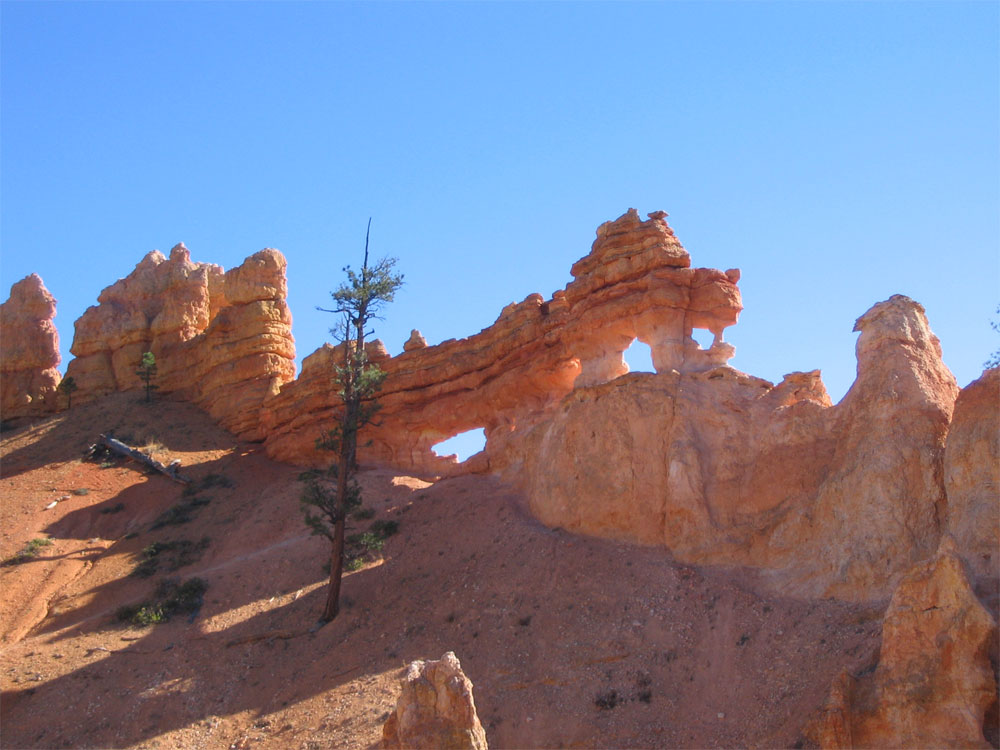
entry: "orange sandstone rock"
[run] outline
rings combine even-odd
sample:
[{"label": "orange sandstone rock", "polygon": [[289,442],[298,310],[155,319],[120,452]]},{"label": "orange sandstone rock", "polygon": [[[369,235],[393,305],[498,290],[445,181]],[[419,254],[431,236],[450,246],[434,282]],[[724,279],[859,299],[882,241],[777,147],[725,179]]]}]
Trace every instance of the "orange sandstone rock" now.
[{"label": "orange sandstone rock", "polygon": [[99,305],[89,308],[76,323],[76,333],[71,350],[76,357],[70,363],[66,374],[75,376],[83,399],[140,385],[135,372],[144,351],[152,351],[158,361],[157,383],[163,392],[173,392],[202,406],[226,428],[248,439],[262,439],[258,409],[263,401],[294,376],[294,341],[291,334],[291,318],[286,302],[285,258],[276,250],[261,250],[227,273],[215,265],[191,262],[188,250],[181,243],[172,249],[169,260],[157,251],[148,254],[128,277],[105,289],[98,298]]},{"label": "orange sandstone rock", "polygon": [[[363,460],[387,463],[419,474],[438,475],[475,470],[499,471],[510,459],[509,446],[576,388],[607,382],[628,371],[622,355],[636,337],[651,346],[655,368],[662,373],[704,371],[728,361],[734,350],[722,340],[722,329],[735,323],[742,308],[735,270],[690,269],[690,259],[659,211],[643,222],[632,208],[619,219],[600,225],[591,253],[573,266],[574,281],[547,300],[535,293],[504,308],[494,325],[473,336],[427,348],[418,332],[413,333],[402,354],[379,362],[388,375],[380,400],[379,426],[366,431],[372,445],[360,451]],[[306,464],[330,460],[315,450],[315,437],[333,421],[337,403],[332,382],[333,348],[318,351],[304,361],[302,376],[265,404],[262,416],[269,455],[280,460]],[[487,449],[476,461],[461,467],[432,453],[434,445],[458,433],[480,427],[487,433]],[[717,341],[705,351],[690,336],[693,327],[714,331]]]},{"label": "orange sandstone rock", "polygon": [[32,274],[12,286],[9,299],[0,306],[0,337],[2,341],[3,355],[0,361],[0,410],[4,419],[43,413],[57,408],[56,390],[61,378],[57,368],[60,361],[58,333],[53,322],[56,312],[56,301],[37,274]]},{"label": "orange sandstone rock", "polygon": [[946,525],[979,585],[995,596],[1000,577],[1000,368],[992,368],[962,390],[957,399],[953,418],[948,435],[944,461],[944,478],[948,501]]},{"label": "orange sandstone rock", "polygon": [[809,730],[823,748],[989,748],[984,732],[985,714],[997,701],[996,677],[990,664],[989,653],[997,638],[996,622],[976,598],[951,538],[945,538],[937,555],[913,568],[901,581],[886,612],[878,667],[873,673],[856,680],[844,673],[834,684],[824,714]]},{"label": "orange sandstone rock", "polygon": [[941,466],[945,437],[957,388],[919,304],[898,295],[874,307],[859,320],[858,379],[842,403],[832,406],[817,372],[791,374],[777,387],[724,366],[707,371],[631,376],[573,392],[520,438],[508,438],[506,477],[525,491],[534,514],[547,524],[591,534],[666,546],[681,560],[711,564],[738,564],[770,569],[787,591],[860,600],[885,598],[905,570],[934,552],[940,533],[938,517],[944,506]]},{"label": "orange sandstone rock", "polygon": [[408,748],[415,750],[487,750],[487,739],[477,714],[473,698],[473,686],[462,670],[459,661],[453,652],[447,652],[438,660],[416,661],[411,663],[402,681],[402,691],[394,711],[384,725],[382,747],[387,749]]}]

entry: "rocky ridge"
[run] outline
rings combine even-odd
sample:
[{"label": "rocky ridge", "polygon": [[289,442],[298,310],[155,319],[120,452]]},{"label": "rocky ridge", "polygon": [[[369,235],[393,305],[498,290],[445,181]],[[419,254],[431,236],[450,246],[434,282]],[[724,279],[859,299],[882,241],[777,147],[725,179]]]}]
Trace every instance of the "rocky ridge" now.
[{"label": "rocky ridge", "polygon": [[[573,282],[547,300],[536,294],[505,308],[495,324],[472,337],[429,347],[416,330],[396,358],[379,341],[369,342],[369,354],[388,374],[379,422],[360,458],[427,477],[489,472],[520,490],[535,516],[550,527],[668,548],[681,562],[753,568],[772,587],[803,597],[879,603],[892,598],[876,677],[846,676],[835,683],[820,742],[830,748],[917,742],[976,744],[996,713],[996,667],[983,666],[984,642],[994,639],[998,595],[1000,370],[993,369],[960,393],[920,304],[899,294],[875,305],[856,321],[858,379],[841,402],[833,406],[818,371],[791,373],[776,385],[727,366],[734,350],[721,336],[741,311],[738,270],[695,269],[660,211],[643,221],[632,211],[600,227],[590,254],[572,266]],[[84,399],[137,386],[134,370],[142,351],[152,350],[164,364],[159,385],[198,404],[242,438],[262,441],[269,456],[289,463],[318,464],[330,459],[316,452],[315,439],[338,410],[331,375],[338,349],[326,345],[305,359],[299,379],[292,381],[294,351],[285,297],[284,258],[274,250],[263,250],[229,273],[209,264],[194,264],[181,244],[167,258],[151,252],[129,277],[108,288],[77,323],[70,368]],[[26,344],[4,352],[4,417],[52,407],[52,368],[54,299],[31,276],[4,309],[4,320],[30,320]],[[462,464],[433,454],[433,444],[475,426],[486,429],[486,450]],[[628,375],[621,355],[635,337],[651,346],[656,373]],[[907,710],[934,716],[973,716],[970,724],[932,717],[929,724],[907,718]],[[975,684],[961,687],[952,667],[961,654]],[[713,331],[715,342],[704,350],[690,337],[693,327]],[[951,620],[910,622],[912,613],[938,611]],[[980,598],[989,608],[971,614]]]},{"label": "rocky ridge", "polygon": [[242,265],[227,272],[217,265],[191,262],[188,250],[181,243],[173,248],[168,259],[156,251],[147,254],[130,275],[101,291],[97,305],[88,309],[76,323],[67,375],[76,378],[81,402],[112,392],[139,387],[136,369],[144,352],[151,351],[158,361],[157,383],[161,390],[175,393],[201,406],[229,430],[248,438],[262,438],[256,413],[263,401],[294,377],[294,340],[291,333],[291,317],[286,301],[285,259],[277,250],[265,249],[249,257]]},{"label": "rocky ridge", "polygon": [[[444,475],[474,471],[499,471],[508,461],[508,446],[575,388],[606,382],[629,371],[622,354],[636,338],[650,346],[657,371],[699,372],[728,361],[735,350],[722,340],[723,329],[735,323],[743,306],[737,286],[740,272],[690,268],[690,258],[667,224],[664,212],[654,212],[643,222],[633,208],[623,216],[600,226],[590,254],[572,266],[574,281],[547,300],[537,293],[504,308],[494,325],[473,336],[429,347],[415,330],[400,355],[389,358],[380,342],[372,342],[368,353],[387,373],[377,428],[369,430],[370,446],[361,454],[367,459],[426,475]],[[327,345],[304,359],[301,376],[266,403],[261,416],[268,454],[278,460],[306,464],[329,460],[315,449],[315,440],[334,415],[336,399],[330,376],[335,350]],[[463,466],[434,454],[432,446],[460,432],[482,427],[487,435],[486,451]],[[690,337],[693,327],[713,331],[716,341],[705,351]]]},{"label": "rocky ridge", "polygon": [[58,348],[58,333],[53,320],[56,313],[56,301],[37,274],[32,274],[12,286],[9,299],[0,306],[0,337],[4,354],[0,362],[0,411],[5,419],[15,416],[42,414],[57,410],[56,390],[61,379],[57,368],[61,359]]}]

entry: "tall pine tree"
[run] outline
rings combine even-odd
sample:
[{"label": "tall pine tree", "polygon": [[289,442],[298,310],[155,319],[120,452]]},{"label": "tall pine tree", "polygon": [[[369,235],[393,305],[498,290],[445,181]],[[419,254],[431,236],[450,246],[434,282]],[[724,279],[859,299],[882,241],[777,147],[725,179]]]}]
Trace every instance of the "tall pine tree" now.
[{"label": "tall pine tree", "polygon": [[375,398],[385,378],[385,373],[375,364],[369,361],[365,348],[365,340],[375,332],[369,328],[373,320],[380,320],[383,307],[392,301],[404,278],[394,270],[398,259],[387,257],[369,266],[369,240],[371,219],[368,220],[363,263],[358,273],[348,266],[343,268],[348,280],[331,293],[334,303],[332,309],[316,308],[339,316],[338,322],[330,331],[338,344],[339,361],[333,374],[342,408],[338,422],[317,441],[317,446],[335,451],[337,458],[330,470],[337,480],[334,491],[315,481],[309,482],[302,497],[306,523],[315,534],[325,536],[331,543],[330,576],[327,600],[321,620],[326,623],[337,617],[344,562],[345,525],[347,514],[361,502],[361,490],[354,477],[357,467],[356,456],[359,431],[372,420],[379,406]]}]

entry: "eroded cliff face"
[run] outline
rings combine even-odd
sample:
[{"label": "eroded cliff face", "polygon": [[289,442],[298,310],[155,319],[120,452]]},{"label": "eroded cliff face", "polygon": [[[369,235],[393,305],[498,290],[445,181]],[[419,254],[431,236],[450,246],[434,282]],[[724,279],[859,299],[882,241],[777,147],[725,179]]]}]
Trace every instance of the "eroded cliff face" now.
[{"label": "eroded cliff face", "polygon": [[[976,574],[987,583],[996,579],[998,453],[997,422],[1000,375],[989,373],[962,394],[946,460],[945,443],[958,390],[920,304],[900,295],[879,303],[857,320],[858,379],[840,404],[832,405],[817,371],[790,373],[778,386],[727,367],[734,350],[722,338],[742,310],[737,270],[695,269],[660,211],[643,221],[633,210],[599,227],[590,253],[572,266],[573,281],[547,301],[537,293],[504,308],[495,324],[471,337],[430,347],[416,330],[395,358],[377,341],[368,343],[369,356],[387,372],[378,424],[369,428],[359,458],[423,475],[493,472],[521,489],[542,522],[584,533],[665,546],[684,561],[757,566],[791,592],[855,599],[887,598],[905,570],[933,553],[946,526]],[[193,263],[181,244],[168,257],[151,252],[77,321],[68,374],[76,378],[79,400],[140,386],[135,370],[145,350],[157,355],[159,388],[194,401],[243,438],[263,440],[271,457],[299,464],[324,464],[331,459],[315,448],[315,439],[336,420],[335,347],[324,346],[305,359],[299,379],[292,381],[294,348],[286,302],[285,259],[275,250],[262,250],[228,273],[211,264]],[[17,284],[3,320],[31,318],[31,345],[4,356],[4,402],[35,403],[54,388],[54,302],[36,277]],[[432,445],[476,426],[486,429],[486,449],[463,464],[435,455]],[[622,354],[635,338],[650,345],[657,374],[628,375]],[[712,347],[703,350],[690,335],[695,327],[714,332]]]},{"label": "eroded cliff face", "polygon": [[95,306],[88,309],[75,325],[76,331],[71,351],[75,356],[67,368],[67,375],[76,378],[81,402],[111,392],[137,388],[141,384],[136,372],[143,353],[150,350],[157,358],[157,384],[164,392],[173,392],[200,405],[228,429],[248,439],[262,439],[258,411],[265,398],[276,393],[282,384],[294,378],[294,341],[291,334],[291,317],[286,302],[285,259],[276,249],[261,250],[227,273],[216,265],[191,262],[188,250],[181,244],[172,249],[169,259],[156,251],[147,254],[130,275],[102,291]]},{"label": "eroded cliff face", "polygon": [[958,386],[941,360],[939,343],[930,331],[921,305],[898,295],[875,306],[858,321],[858,380],[841,403],[833,407],[817,372],[790,374],[777,386],[722,365],[706,372],[630,376],[572,393],[553,414],[524,437],[505,473],[526,492],[533,512],[545,523],[591,534],[664,545],[685,561],[714,564],[739,564],[768,569],[785,588],[803,594],[867,600],[886,597],[901,573],[936,549],[944,497],[941,467],[946,434]]},{"label": "eroded cliff face", "polygon": [[4,419],[45,413],[58,409],[57,388],[62,377],[56,368],[60,362],[58,333],[53,320],[56,313],[56,301],[37,274],[32,274],[12,286],[9,299],[0,306],[0,342],[4,354],[0,362],[0,411]]},{"label": "eroded cliff face", "polygon": [[974,581],[981,594],[1000,604],[1000,462],[1000,368],[993,368],[962,390],[958,398],[948,436],[944,460],[944,476],[947,495],[947,529],[964,553]]},{"label": "eroded cliff face", "polygon": [[[747,566],[790,595],[889,603],[880,658],[873,675],[842,676],[833,686],[827,711],[814,728],[818,743],[832,747],[981,746],[984,726],[997,721],[994,614],[1000,604],[1000,369],[990,370],[960,393],[920,304],[900,294],[875,305],[857,321],[857,380],[841,402],[833,406],[818,371],[790,373],[777,386],[727,366],[734,350],[722,338],[742,310],[737,270],[696,269],[659,211],[644,221],[633,210],[599,228],[591,252],[572,267],[573,281],[547,300],[536,293],[506,307],[492,326],[471,337],[430,347],[416,329],[395,358],[376,340],[367,345],[368,354],[388,373],[377,425],[366,430],[359,458],[425,477],[488,471],[521,490],[535,516],[548,526],[668,548],[677,559],[698,564]],[[140,386],[135,370],[145,350],[157,355],[160,388],[196,402],[241,438],[262,440],[270,457],[302,465],[326,465],[331,457],[316,450],[315,441],[339,414],[333,371],[343,352],[327,344],[306,358],[295,381],[283,256],[264,249],[227,273],[217,266],[192,262],[181,244],[169,256],[150,253],[129,276],[106,289],[77,323],[69,368],[83,400]],[[4,417],[57,409],[55,302],[36,275],[16,284],[2,309]],[[432,445],[477,426],[486,429],[486,449],[462,464],[433,454]],[[622,354],[635,338],[651,346],[656,374],[628,374]],[[694,327],[713,331],[714,343],[704,350],[690,337]]]},{"label": "eroded cliff face", "polygon": [[[372,444],[361,451],[361,459],[394,465],[419,474],[436,475],[471,471],[498,471],[510,460],[509,446],[576,388],[606,382],[628,371],[622,355],[636,337],[650,346],[657,372],[698,372],[727,362],[735,350],[722,340],[723,329],[735,323],[742,308],[738,286],[739,272],[690,268],[690,258],[665,221],[664,212],[654,212],[643,222],[633,208],[618,219],[600,226],[590,254],[572,266],[574,281],[547,301],[539,293],[505,307],[494,325],[471,337],[428,347],[416,330],[400,354],[389,359],[380,343],[372,343],[371,355],[387,373],[377,426],[367,432]],[[326,346],[304,359],[302,376],[265,405],[262,421],[268,455],[279,460],[308,464],[330,460],[315,450],[315,438],[332,423],[336,400],[331,378],[334,349]],[[487,435],[487,450],[463,467],[435,455],[431,446],[460,432],[482,427]],[[716,335],[713,345],[705,351],[690,337],[693,328],[709,329]]]},{"label": "eroded cliff face", "polygon": [[997,628],[995,620],[975,597],[963,564],[950,537],[945,537],[938,554],[909,570],[896,589],[885,615],[879,661],[874,671],[856,678],[846,672],[835,681],[824,713],[807,731],[822,748],[988,748],[992,746],[983,732],[985,728],[996,742],[997,684],[989,653],[996,648]]}]

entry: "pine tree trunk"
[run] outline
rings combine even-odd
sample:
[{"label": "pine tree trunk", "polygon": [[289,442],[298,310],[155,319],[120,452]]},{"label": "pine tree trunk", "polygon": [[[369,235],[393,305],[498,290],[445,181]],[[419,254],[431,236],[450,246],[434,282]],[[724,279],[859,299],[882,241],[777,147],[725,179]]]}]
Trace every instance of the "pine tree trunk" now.
[{"label": "pine tree trunk", "polygon": [[343,515],[334,527],[334,537],[331,548],[330,575],[327,600],[322,617],[322,622],[331,622],[339,612],[339,600],[343,569],[344,534],[345,520]]},{"label": "pine tree trunk", "polygon": [[343,571],[344,541],[346,518],[346,500],[348,484],[349,458],[349,450],[345,440],[341,447],[339,461],[336,505],[338,518],[334,525],[334,533],[331,552],[330,577],[327,600],[322,619],[325,623],[331,621],[339,614],[339,598]]}]

